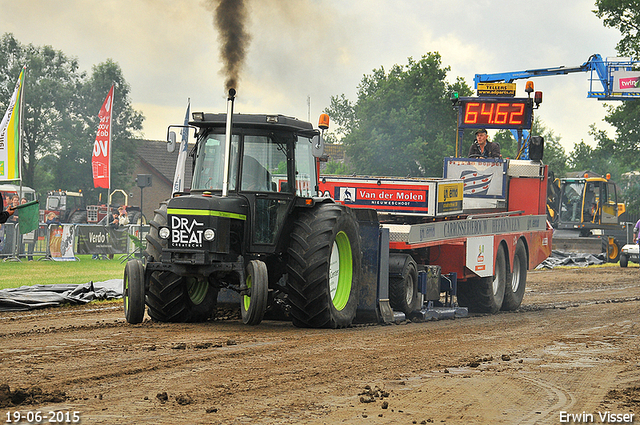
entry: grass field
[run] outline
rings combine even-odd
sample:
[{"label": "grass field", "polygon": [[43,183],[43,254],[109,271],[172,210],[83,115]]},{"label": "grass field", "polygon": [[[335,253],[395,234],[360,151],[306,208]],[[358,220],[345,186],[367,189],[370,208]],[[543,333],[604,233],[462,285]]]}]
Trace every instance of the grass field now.
[{"label": "grass field", "polygon": [[0,289],[28,286],[39,284],[80,284],[92,281],[96,282],[123,277],[125,263],[120,263],[119,256],[115,256],[113,260],[92,260],[90,255],[80,255],[77,261],[62,262],[50,261],[44,261],[0,262]]}]

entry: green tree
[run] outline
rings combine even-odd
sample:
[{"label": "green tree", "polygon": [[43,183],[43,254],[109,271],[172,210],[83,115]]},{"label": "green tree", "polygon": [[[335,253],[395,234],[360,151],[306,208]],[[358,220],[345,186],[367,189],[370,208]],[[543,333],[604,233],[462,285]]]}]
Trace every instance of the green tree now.
[{"label": "green tree", "polygon": [[622,38],[618,43],[616,47],[619,54],[624,56],[639,57],[640,49],[640,38],[638,37],[640,28],[640,3],[636,0],[596,0],[595,4],[596,8],[594,12],[598,18],[602,19],[605,26],[618,29],[622,33]]},{"label": "green tree", "polygon": [[[585,158],[585,161],[594,161],[592,169],[603,174],[608,172],[612,174],[614,181],[618,181],[623,173],[640,169],[640,159],[637,154],[640,147],[640,104],[636,101],[626,101],[615,107],[609,107],[608,113],[604,120],[616,128],[614,140],[608,137],[606,133],[592,126],[591,133],[597,141],[597,146],[591,153],[591,158]],[[640,3],[636,0],[596,0],[595,4],[596,8],[595,15],[602,19],[605,26],[618,29],[622,36],[616,47],[618,55],[640,58]],[[622,185],[624,198],[628,201],[628,211],[632,214],[638,214],[640,207],[637,201],[638,185],[634,184]]]},{"label": "green tree", "polygon": [[[567,170],[567,165],[568,157],[564,149],[560,143],[561,138],[555,135],[552,129],[547,128],[539,117],[534,117],[531,132],[532,135],[542,136],[544,139],[543,163],[547,164],[556,177],[564,176]],[[500,143],[503,158],[518,159],[517,142],[510,130],[501,130],[493,137],[492,141]]]},{"label": "green tree", "polygon": [[130,188],[133,184],[132,171],[135,146],[131,140],[142,127],[143,116],[132,108],[129,96],[130,88],[126,82],[118,65],[110,60],[94,66],[90,76],[78,70],[78,61],[49,46],[41,47],[21,44],[12,34],[4,34],[0,39],[0,107],[2,111],[6,109],[20,71],[25,64],[27,68],[23,94],[23,146],[24,152],[23,183],[42,193],[50,189],[83,190],[94,202],[97,197],[93,188],[91,165],[91,155],[98,125],[98,113],[111,84],[115,84],[115,98],[113,110],[112,159],[112,187]]},{"label": "green tree", "polygon": [[69,117],[71,100],[73,95],[72,88],[78,84],[83,76],[78,70],[78,64],[76,58],[70,58],[49,46],[37,47],[30,44],[25,46],[18,42],[12,34],[4,34],[0,39],[0,105],[4,114],[22,66],[27,66],[23,94],[23,152],[24,156],[23,171],[23,183],[28,186],[34,186],[34,179],[38,163],[41,158],[58,150],[64,141],[60,137],[61,131]]},{"label": "green tree", "polygon": [[[91,76],[83,81],[76,91],[73,108],[75,114],[62,131],[68,143],[60,147],[58,156],[59,160],[54,171],[57,180],[62,187],[82,189],[90,200],[97,201],[97,192],[103,192],[106,197],[106,190],[93,188],[91,164],[92,151],[99,122],[98,113],[112,84],[114,85],[114,96],[112,128],[111,188],[129,189],[133,184],[132,172],[135,166],[134,158],[137,147],[135,132],[141,130],[144,117],[132,108],[129,95],[131,87],[125,80],[119,65],[111,60],[93,66]],[[74,164],[73,168],[68,166]]]},{"label": "green tree", "polygon": [[353,104],[344,95],[332,97],[330,107],[325,110],[339,127],[333,131],[344,136],[342,140],[355,171],[360,174],[395,176],[441,176],[443,157],[455,154],[456,113],[450,101],[450,92],[457,91],[461,96],[472,95],[472,89],[459,77],[453,85],[445,81],[449,67],[442,67],[440,54],[430,52],[418,61],[408,57],[408,65],[394,65],[388,73],[382,68],[373,70],[372,74],[364,76],[358,87],[358,100]]}]

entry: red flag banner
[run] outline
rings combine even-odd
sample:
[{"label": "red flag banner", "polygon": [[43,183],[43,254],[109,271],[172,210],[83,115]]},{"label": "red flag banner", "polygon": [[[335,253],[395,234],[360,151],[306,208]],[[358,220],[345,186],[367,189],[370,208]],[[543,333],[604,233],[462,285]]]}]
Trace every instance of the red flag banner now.
[{"label": "red flag banner", "polygon": [[99,112],[99,117],[100,121],[94,145],[92,160],[92,167],[94,187],[99,188],[110,188],[110,174],[111,132],[111,124],[114,87],[112,86]]}]

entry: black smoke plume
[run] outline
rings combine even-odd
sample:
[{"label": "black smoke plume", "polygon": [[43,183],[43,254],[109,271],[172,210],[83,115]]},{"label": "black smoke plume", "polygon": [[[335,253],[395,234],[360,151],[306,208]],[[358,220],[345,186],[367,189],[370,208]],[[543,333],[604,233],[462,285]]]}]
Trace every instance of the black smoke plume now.
[{"label": "black smoke plume", "polygon": [[210,0],[210,5],[214,13],[214,23],[218,30],[219,34],[218,38],[220,42],[220,54],[223,65],[221,72],[226,78],[225,85],[226,92],[231,88],[237,88],[238,82],[243,65],[247,49],[251,38],[245,27],[248,12],[244,0]]}]

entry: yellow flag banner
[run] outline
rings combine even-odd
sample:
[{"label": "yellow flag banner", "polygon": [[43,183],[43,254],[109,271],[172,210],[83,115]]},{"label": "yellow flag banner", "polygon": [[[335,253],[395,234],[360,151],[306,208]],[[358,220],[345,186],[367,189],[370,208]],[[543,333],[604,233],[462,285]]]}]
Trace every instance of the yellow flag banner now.
[{"label": "yellow flag banner", "polygon": [[20,180],[20,172],[21,151],[20,136],[20,124],[22,88],[24,80],[25,67],[21,72],[18,80],[8,108],[0,124],[0,181]]}]

